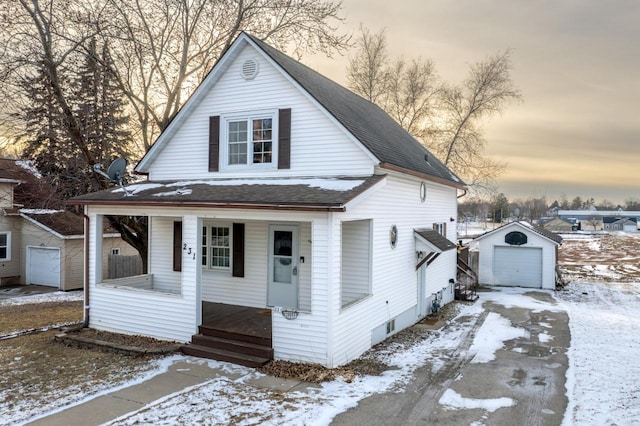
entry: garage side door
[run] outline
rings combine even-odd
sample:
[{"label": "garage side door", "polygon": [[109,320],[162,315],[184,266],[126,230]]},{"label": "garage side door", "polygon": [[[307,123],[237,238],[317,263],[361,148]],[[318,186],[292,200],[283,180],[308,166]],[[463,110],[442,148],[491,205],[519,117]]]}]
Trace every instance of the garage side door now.
[{"label": "garage side door", "polygon": [[56,287],[60,288],[60,249],[56,248],[28,247],[27,284],[36,284]]},{"label": "garage side door", "polygon": [[494,279],[496,285],[542,288],[542,248],[518,247],[508,247],[496,246],[494,249]]}]

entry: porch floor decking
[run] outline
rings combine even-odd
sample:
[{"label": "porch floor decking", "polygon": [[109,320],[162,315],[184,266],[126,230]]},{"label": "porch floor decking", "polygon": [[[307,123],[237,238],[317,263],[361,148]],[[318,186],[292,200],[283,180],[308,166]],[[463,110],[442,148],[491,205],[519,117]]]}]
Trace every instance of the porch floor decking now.
[{"label": "porch floor decking", "polygon": [[271,339],[272,334],[271,309],[240,306],[209,302],[202,302],[202,326],[213,328],[231,333]]}]

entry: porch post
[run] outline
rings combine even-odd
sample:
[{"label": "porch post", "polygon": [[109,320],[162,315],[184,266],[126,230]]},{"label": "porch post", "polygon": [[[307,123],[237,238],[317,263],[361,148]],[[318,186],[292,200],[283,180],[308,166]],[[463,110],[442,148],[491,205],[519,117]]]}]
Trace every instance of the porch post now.
[{"label": "porch post", "polygon": [[182,219],[182,264],[181,279],[182,297],[187,301],[191,307],[191,315],[193,327],[193,332],[197,333],[197,327],[201,324],[202,318],[201,287],[201,248],[199,243],[201,240],[201,219],[194,215],[185,215]]},{"label": "porch post", "polygon": [[90,285],[94,286],[99,283],[102,283],[103,279],[103,230],[103,215],[94,215],[92,218],[90,215],[90,231],[89,240],[94,242],[93,246],[94,248],[94,252],[90,253],[89,262],[94,267],[89,269],[89,277]]}]

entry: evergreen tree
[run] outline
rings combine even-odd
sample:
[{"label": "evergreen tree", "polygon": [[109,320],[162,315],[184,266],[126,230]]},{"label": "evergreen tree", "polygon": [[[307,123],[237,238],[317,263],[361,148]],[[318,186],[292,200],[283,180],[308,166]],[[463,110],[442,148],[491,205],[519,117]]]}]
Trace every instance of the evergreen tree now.
[{"label": "evergreen tree", "polygon": [[68,89],[68,102],[78,127],[73,129],[79,133],[80,138],[72,136],[52,89],[52,85],[44,68],[36,77],[26,82],[31,104],[25,114],[28,118],[26,131],[27,137],[24,157],[33,160],[40,172],[54,185],[63,199],[105,188],[108,183],[93,171],[93,165],[97,163],[108,165],[116,158],[127,155],[131,140],[130,132],[126,128],[127,118],[124,114],[125,105],[111,70],[111,59],[107,45],[103,46],[99,55],[95,40],[91,39],[87,47],[87,54],[77,59],[78,65],[73,75],[68,68],[63,76],[57,75]]},{"label": "evergreen tree", "polygon": [[64,163],[57,162],[57,153],[63,150],[64,140],[62,122],[59,106],[53,93],[49,75],[42,68],[35,76],[26,78],[23,82],[31,104],[25,108],[24,115],[26,119],[25,132],[27,136],[25,149],[23,155],[27,158],[33,160],[40,172],[48,176],[58,175],[64,168]]}]

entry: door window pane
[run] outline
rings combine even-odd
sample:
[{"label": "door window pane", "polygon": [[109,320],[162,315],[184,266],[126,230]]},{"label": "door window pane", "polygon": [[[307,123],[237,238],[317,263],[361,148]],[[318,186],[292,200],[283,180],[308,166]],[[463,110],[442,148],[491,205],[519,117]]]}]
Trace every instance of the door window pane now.
[{"label": "door window pane", "polygon": [[292,271],[293,263],[292,255],[293,233],[289,231],[275,231],[274,234],[273,251],[274,255],[273,260],[273,278],[274,282],[285,283],[292,283]]}]

